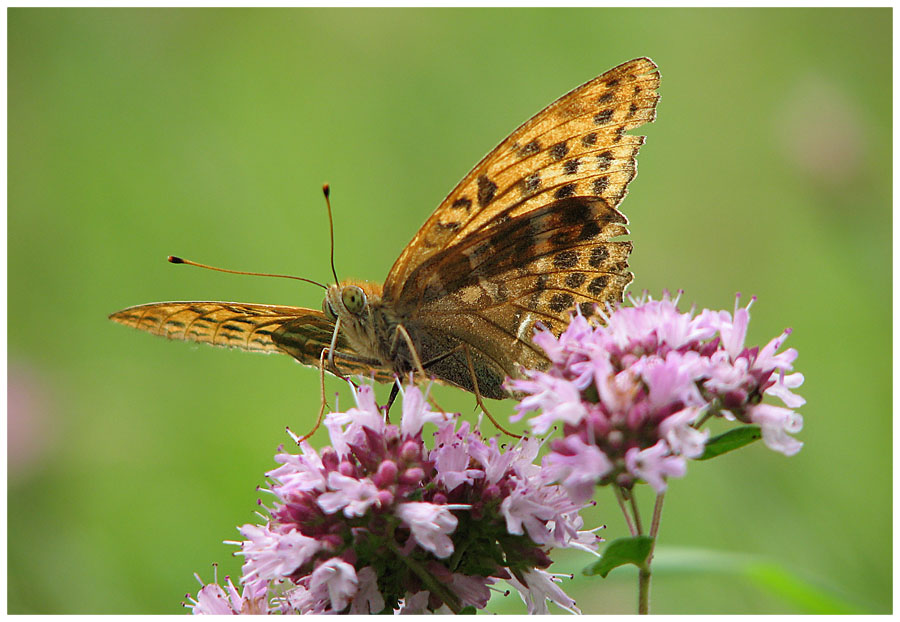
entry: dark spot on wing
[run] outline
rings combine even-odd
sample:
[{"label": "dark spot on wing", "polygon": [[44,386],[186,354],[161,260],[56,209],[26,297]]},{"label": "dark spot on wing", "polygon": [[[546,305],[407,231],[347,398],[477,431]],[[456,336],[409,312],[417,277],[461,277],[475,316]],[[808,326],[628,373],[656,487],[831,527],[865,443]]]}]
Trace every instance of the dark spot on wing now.
[{"label": "dark spot on wing", "polygon": [[562,159],[569,152],[569,148],[565,140],[554,145],[550,149],[550,154],[553,159],[558,161]]},{"label": "dark spot on wing", "polygon": [[521,190],[523,195],[530,195],[540,188],[541,184],[540,176],[539,172],[534,172],[522,180],[521,185]]},{"label": "dark spot on wing", "polygon": [[568,175],[573,175],[577,173],[579,164],[579,158],[575,158],[565,162],[564,167],[564,172]]},{"label": "dark spot on wing", "polygon": [[589,221],[583,226],[579,235],[579,240],[584,241],[592,239],[598,235],[599,235],[602,229],[595,221]]},{"label": "dark spot on wing", "polygon": [[574,299],[572,295],[567,293],[559,293],[552,296],[549,302],[550,309],[555,313],[559,313],[570,307],[574,303]]},{"label": "dark spot on wing", "polygon": [[527,257],[530,253],[534,245],[534,241],[533,238],[527,236],[523,236],[514,243],[511,248],[511,252],[514,257]]},{"label": "dark spot on wing", "polygon": [[557,199],[562,199],[570,197],[575,194],[576,184],[574,183],[569,183],[558,188],[554,193],[554,197]]},{"label": "dark spot on wing", "polygon": [[593,279],[588,286],[588,292],[593,295],[598,296],[606,289],[608,284],[608,280],[609,280],[607,276],[601,276]]},{"label": "dark spot on wing", "polygon": [[587,147],[591,146],[595,144],[597,139],[597,134],[592,132],[582,137],[581,142],[582,146]]},{"label": "dark spot on wing", "polygon": [[597,246],[592,249],[589,260],[589,265],[595,268],[599,268],[602,263],[609,257],[609,252],[606,246]]},{"label": "dark spot on wing", "polygon": [[608,91],[598,98],[597,102],[600,104],[608,103],[613,100],[614,96],[614,91]]},{"label": "dark spot on wing", "polygon": [[558,268],[563,269],[567,269],[574,268],[578,263],[578,255],[576,251],[572,250],[565,250],[556,254],[553,260],[554,265]]},{"label": "dark spot on wing", "polygon": [[585,274],[577,272],[572,273],[568,274],[565,280],[565,285],[570,288],[574,289],[579,287],[585,282],[587,278]]},{"label": "dark spot on wing", "polygon": [[614,109],[606,109],[596,114],[593,118],[595,125],[602,125],[608,123],[612,117],[614,113]]},{"label": "dark spot on wing", "polygon": [[561,223],[565,225],[573,225],[582,223],[590,217],[592,213],[591,206],[585,201],[577,198],[573,200],[560,203],[558,208],[561,214]]},{"label": "dark spot on wing", "polygon": [[597,155],[597,162],[599,170],[606,170],[609,168],[612,161],[612,153],[608,150],[606,150]]},{"label": "dark spot on wing", "polygon": [[519,151],[519,156],[522,157],[528,156],[537,153],[541,150],[540,143],[536,139],[531,141],[522,147]]},{"label": "dark spot on wing", "polygon": [[478,260],[486,254],[492,251],[492,246],[490,240],[485,240],[472,247],[469,253],[470,259]]},{"label": "dark spot on wing", "polygon": [[467,198],[463,197],[456,200],[452,203],[451,207],[457,209],[464,209],[467,211],[469,211],[471,207],[471,200]]},{"label": "dark spot on wing", "polygon": [[592,190],[595,195],[602,196],[606,190],[608,186],[608,178],[605,176],[594,179],[592,183]]},{"label": "dark spot on wing", "polygon": [[498,186],[486,176],[482,175],[478,177],[477,183],[478,191],[477,197],[479,205],[483,207],[490,203],[494,197]]},{"label": "dark spot on wing", "polygon": [[623,274],[626,272],[628,266],[627,261],[619,261],[609,267],[608,271],[611,272]]}]

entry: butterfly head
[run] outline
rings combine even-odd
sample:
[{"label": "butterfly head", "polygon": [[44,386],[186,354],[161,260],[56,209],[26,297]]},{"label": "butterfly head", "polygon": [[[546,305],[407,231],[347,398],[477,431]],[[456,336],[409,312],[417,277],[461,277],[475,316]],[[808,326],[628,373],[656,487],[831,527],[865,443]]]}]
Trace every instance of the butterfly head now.
[{"label": "butterfly head", "polygon": [[340,324],[340,330],[346,333],[351,341],[358,344],[370,340],[372,327],[371,316],[371,311],[373,303],[377,304],[381,298],[381,288],[380,284],[363,281],[343,281],[345,282],[329,285],[322,305],[323,313],[328,320]]}]

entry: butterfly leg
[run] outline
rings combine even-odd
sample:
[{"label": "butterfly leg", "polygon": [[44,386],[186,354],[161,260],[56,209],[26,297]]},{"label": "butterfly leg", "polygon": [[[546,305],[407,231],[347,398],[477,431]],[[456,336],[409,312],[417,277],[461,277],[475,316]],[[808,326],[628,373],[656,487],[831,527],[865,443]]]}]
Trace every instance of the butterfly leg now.
[{"label": "butterfly leg", "polygon": [[403,337],[410,351],[414,361],[416,369],[423,379],[428,378],[420,359],[417,351],[408,332],[402,324],[397,324],[396,330],[391,348],[392,353],[395,354],[397,349],[399,337]]},{"label": "butterfly leg", "polygon": [[[391,358],[396,356],[399,343],[399,337],[403,337],[411,353],[417,370],[420,376],[423,380],[429,378],[425,371],[425,367],[422,363],[417,351],[408,332],[402,324],[398,324],[395,331],[391,346]],[[437,403],[432,395],[430,399],[431,404],[441,412],[446,414],[446,410]],[[452,351],[447,353],[429,361],[429,363],[433,363],[452,353]]]},{"label": "butterfly leg", "polygon": [[321,424],[327,404],[325,392],[325,355],[326,349],[323,348],[320,354],[319,360],[320,382],[320,407],[316,422],[310,431],[296,441],[298,445],[302,442],[308,439],[317,431]]},{"label": "butterfly leg", "polygon": [[[330,360],[328,362],[326,369],[336,377],[347,382],[357,389],[359,388],[359,385],[350,378],[342,373],[331,355],[329,355]],[[320,360],[324,361],[324,356],[326,352],[329,352],[328,348],[323,348]]]},{"label": "butterfly leg", "polygon": [[331,341],[328,348],[328,357],[329,371],[330,371],[340,378],[346,380],[346,379],[337,368],[334,359],[334,354],[341,323],[341,318],[339,317],[336,319]]},{"label": "butterfly leg", "polygon": [[522,438],[522,436],[514,433],[504,428],[493,416],[488,410],[483,402],[474,368],[474,366],[468,344],[463,343],[461,345],[466,357],[467,365],[470,373],[477,404],[498,430],[514,438]]},{"label": "butterfly leg", "polygon": [[399,381],[395,381],[395,382],[392,386],[390,394],[387,402],[384,407],[385,418],[389,424],[389,413],[390,409],[396,398],[399,392]]}]

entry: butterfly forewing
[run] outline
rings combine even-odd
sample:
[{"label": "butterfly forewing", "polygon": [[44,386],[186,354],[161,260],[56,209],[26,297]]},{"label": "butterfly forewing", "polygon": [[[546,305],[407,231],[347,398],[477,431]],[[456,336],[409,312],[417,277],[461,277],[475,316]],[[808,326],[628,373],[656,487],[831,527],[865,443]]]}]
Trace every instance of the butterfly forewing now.
[{"label": "butterfly forewing", "polygon": [[157,335],[173,339],[199,342],[217,346],[230,347],[259,352],[278,352],[278,348],[272,339],[272,332],[287,321],[295,319],[305,310],[294,307],[286,307],[237,303],[207,302],[169,302],[140,305],[120,311],[110,316],[113,321]]},{"label": "butterfly forewing", "polygon": [[[139,305],[111,314],[110,319],[118,323],[171,339],[189,341],[256,352],[289,354],[302,363],[311,366],[318,366],[322,351],[329,348],[335,325],[319,311],[299,307],[227,302],[167,302]],[[379,367],[377,362],[362,360],[343,335],[338,334],[333,360],[342,374],[370,375],[370,370],[380,382],[389,382],[393,379],[389,371]]]},{"label": "butterfly forewing", "polygon": [[617,207],[636,171],[635,156],[644,139],[624,132],[654,120],[659,76],[655,63],[643,57],[623,64],[577,88],[550,105],[517,129],[477,165],[448,196],[420,230],[392,267],[385,284],[385,291],[399,297],[399,291],[415,269],[434,255],[485,227],[496,225],[497,221],[520,216],[561,199],[576,196],[592,196],[604,199],[609,207]]}]

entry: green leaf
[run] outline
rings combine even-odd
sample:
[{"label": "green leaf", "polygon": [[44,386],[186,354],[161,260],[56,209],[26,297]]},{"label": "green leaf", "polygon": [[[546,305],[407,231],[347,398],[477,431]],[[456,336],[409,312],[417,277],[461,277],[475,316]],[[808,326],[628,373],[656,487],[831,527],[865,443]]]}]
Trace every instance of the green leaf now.
[{"label": "green leaf", "polygon": [[469,605],[460,610],[459,614],[462,615],[477,615],[477,612],[475,607],[471,605]]},{"label": "green leaf", "polygon": [[697,460],[706,460],[740,448],[753,442],[761,438],[761,431],[759,427],[754,425],[748,425],[730,430],[707,441],[704,452]]},{"label": "green leaf", "polygon": [[633,537],[617,539],[609,543],[604,551],[600,560],[583,570],[583,574],[588,576],[599,575],[605,578],[612,569],[627,564],[633,564],[641,568],[645,567],[652,550],[654,539],[648,536],[641,535]]}]

